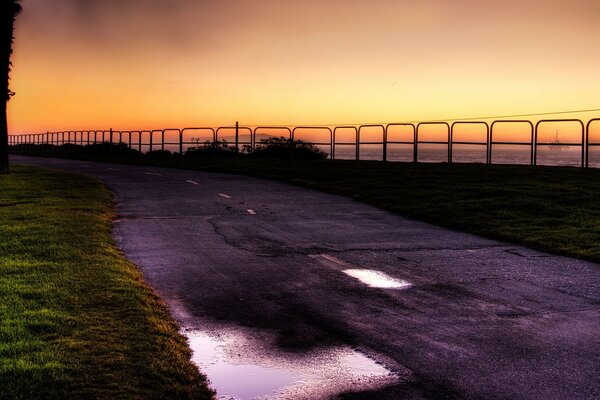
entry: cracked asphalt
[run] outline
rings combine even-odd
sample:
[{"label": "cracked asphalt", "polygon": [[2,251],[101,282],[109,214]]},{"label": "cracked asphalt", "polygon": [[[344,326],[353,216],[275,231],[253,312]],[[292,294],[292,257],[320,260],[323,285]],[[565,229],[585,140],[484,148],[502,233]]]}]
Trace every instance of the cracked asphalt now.
[{"label": "cracked asphalt", "polygon": [[[338,196],[326,194],[281,183],[240,176],[147,167],[13,156],[13,162],[78,172],[101,179],[115,193],[119,216],[115,223],[115,239],[127,257],[138,265],[148,281],[171,307],[184,306],[189,315],[179,322],[188,327],[212,320],[276,333],[279,347],[293,351],[339,343],[354,345],[407,377],[405,381],[375,393],[348,394],[346,398],[383,399],[412,398],[518,399],[600,399],[600,265],[543,253],[417,222]],[[344,266],[331,261],[332,256],[353,267],[374,269],[413,284],[406,290],[373,289],[342,273]]]}]

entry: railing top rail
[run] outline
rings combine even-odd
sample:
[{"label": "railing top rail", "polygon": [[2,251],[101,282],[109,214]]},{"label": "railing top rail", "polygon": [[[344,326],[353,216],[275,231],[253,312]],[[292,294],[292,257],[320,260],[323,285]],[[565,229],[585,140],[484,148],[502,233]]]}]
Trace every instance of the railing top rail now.
[{"label": "railing top rail", "polygon": [[258,126],[254,128],[255,133],[258,130],[285,130],[289,132],[290,134],[292,131],[293,130],[289,127],[285,126]]},{"label": "railing top rail", "polygon": [[385,125],[383,124],[364,124],[359,126],[359,129],[368,128],[380,128],[385,129]]},{"label": "railing top rail", "polygon": [[187,127],[189,128],[184,128],[180,131],[183,132],[193,130],[209,130],[213,132],[214,134],[215,130],[216,129],[209,127]]},{"label": "railing top rail", "polygon": [[241,130],[243,130],[241,129],[253,131],[252,130],[250,127],[244,126],[237,126],[239,127],[233,126],[226,126],[222,127],[219,127],[215,130],[217,130],[217,132],[221,130],[233,130],[237,129]]},{"label": "railing top rail", "polygon": [[589,131],[589,129],[592,123],[596,122],[600,122],[600,118],[596,118],[589,120],[586,126],[586,127]]},{"label": "railing top rail", "polygon": [[538,128],[542,123],[550,123],[554,122],[558,123],[571,122],[576,122],[580,124],[583,130],[584,128],[585,130],[585,125],[583,121],[580,119],[542,119],[537,122],[535,126],[536,126],[536,132]]},{"label": "railing top rail", "polygon": [[358,131],[358,130],[357,126],[347,125],[343,126],[338,126],[334,127],[334,134],[337,130],[348,129],[352,129],[356,131]]},{"label": "railing top rail", "polygon": [[296,132],[296,131],[301,129],[306,130],[328,130],[331,134],[332,130],[330,127],[324,126],[297,126],[293,128],[292,132]]},{"label": "railing top rail", "polygon": [[450,125],[448,122],[442,121],[429,121],[427,122],[421,122],[417,124],[417,130],[420,126],[431,125],[443,125],[447,126],[448,129],[450,129]]},{"label": "railing top rail", "polygon": [[532,130],[534,129],[534,125],[532,121],[528,120],[496,120],[491,123],[490,129],[494,130],[493,129],[496,124],[503,123],[524,123],[530,125],[530,126]]},{"label": "railing top rail", "polygon": [[487,122],[483,121],[456,121],[452,123],[451,126],[453,128],[457,125],[485,125],[489,130],[489,125]]}]

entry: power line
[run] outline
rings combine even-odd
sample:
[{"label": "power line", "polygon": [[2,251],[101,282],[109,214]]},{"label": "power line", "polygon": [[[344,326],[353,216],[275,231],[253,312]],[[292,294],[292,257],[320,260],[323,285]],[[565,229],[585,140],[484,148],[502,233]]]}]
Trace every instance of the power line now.
[{"label": "power line", "polygon": [[[569,111],[547,112],[540,113],[522,114],[506,115],[492,116],[472,117],[462,118],[444,119],[439,121],[453,122],[457,121],[480,120],[492,119],[511,118],[515,118],[533,116],[559,115],[570,114],[582,113],[589,112],[596,112],[600,111],[600,108],[596,109],[577,110]],[[422,121],[425,122],[433,122],[431,121]],[[410,121],[413,122],[420,122],[418,121]]]},{"label": "power line", "polygon": [[[459,118],[455,117],[451,118],[434,119],[428,120],[416,120],[402,121],[408,123],[433,122],[445,122],[468,121],[479,120],[502,119],[529,117],[540,116],[573,114],[592,112],[600,112],[600,108],[596,108],[590,109],[564,111],[546,112],[522,114],[501,115],[489,116],[469,117]],[[276,124],[273,126],[282,127],[293,127],[297,126],[310,127],[321,127],[344,126],[376,125],[387,125],[388,123],[375,122],[369,123],[362,122],[360,123],[329,123],[305,125],[301,124]],[[269,126],[267,124],[243,124],[247,127]]]}]

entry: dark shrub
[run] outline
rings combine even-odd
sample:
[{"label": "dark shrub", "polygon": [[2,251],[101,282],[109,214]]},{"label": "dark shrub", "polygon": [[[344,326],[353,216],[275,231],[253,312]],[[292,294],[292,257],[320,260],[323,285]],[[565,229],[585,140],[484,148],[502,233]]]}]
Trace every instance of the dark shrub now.
[{"label": "dark shrub", "polygon": [[146,153],[147,156],[153,158],[171,158],[174,156],[173,155],[170,151],[166,150],[156,150]]},{"label": "dark shrub", "polygon": [[229,145],[226,140],[216,142],[206,141],[201,145],[188,149],[185,153],[185,157],[195,158],[216,157],[233,157],[239,154],[238,150],[235,146]]},{"label": "dark shrub", "polygon": [[253,153],[255,157],[262,158],[269,158],[278,159],[287,158],[306,159],[321,160],[327,158],[327,154],[319,149],[316,145],[299,140],[295,140],[282,137],[274,138],[263,139],[256,147]]},{"label": "dark shrub", "polygon": [[[99,143],[83,146],[79,146],[70,150],[65,148],[64,150],[72,152],[76,152],[81,154],[100,155],[122,155],[139,156],[143,154],[139,151],[131,148],[125,143],[116,143],[103,142]],[[59,147],[69,146],[70,145],[65,145]]]}]

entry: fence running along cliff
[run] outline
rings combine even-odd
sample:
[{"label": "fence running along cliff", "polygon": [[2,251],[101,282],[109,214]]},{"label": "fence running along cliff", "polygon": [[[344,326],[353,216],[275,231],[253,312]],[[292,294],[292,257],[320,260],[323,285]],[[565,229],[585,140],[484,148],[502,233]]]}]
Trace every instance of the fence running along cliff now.
[{"label": "fence running along cliff", "polygon": [[[577,165],[586,168],[591,167],[590,156],[594,148],[600,147],[600,117],[587,120],[569,118],[565,119],[543,119],[535,121],[523,119],[436,121],[400,123],[327,126],[249,126],[199,127],[128,131],[106,130],[88,130],[9,135],[9,145],[13,149],[26,149],[30,146],[53,148],[69,144],[83,146],[105,143],[126,145],[131,149],[145,153],[160,150],[182,154],[187,150],[207,142],[215,144],[223,140],[239,150],[243,148],[251,154],[265,137],[283,137],[312,143],[325,151],[330,159],[338,159],[341,150],[345,150],[346,158],[363,159],[361,150],[377,148],[378,160],[391,161],[390,150],[403,153],[404,161],[421,162],[420,151],[424,146],[435,146],[444,148],[444,159],[439,161],[451,163],[455,160],[455,149],[473,148],[480,152],[482,163],[493,164],[497,148],[517,148],[527,151],[527,161],[520,164],[537,165],[541,147],[552,150],[577,149]],[[558,138],[558,129],[554,140],[542,140],[541,131],[558,127],[569,132],[570,139],[562,143]],[[466,130],[479,130],[469,138],[461,138]],[[312,140],[302,139],[308,135]],[[352,156],[348,157],[349,148]]]}]

